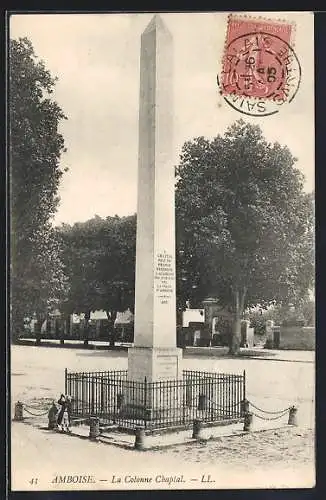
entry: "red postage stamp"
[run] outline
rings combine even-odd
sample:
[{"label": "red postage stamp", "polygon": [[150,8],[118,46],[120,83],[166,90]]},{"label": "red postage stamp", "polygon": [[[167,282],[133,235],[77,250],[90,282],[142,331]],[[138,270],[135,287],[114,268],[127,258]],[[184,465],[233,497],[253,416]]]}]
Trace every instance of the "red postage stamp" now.
[{"label": "red postage stamp", "polygon": [[230,105],[243,113],[255,116],[264,116],[276,113],[283,104],[291,102],[296,94],[300,84],[301,76],[301,67],[297,56],[292,46],[295,27],[292,23],[282,21],[259,19],[230,15],[229,18],[222,64],[222,70],[218,79],[221,94]]}]

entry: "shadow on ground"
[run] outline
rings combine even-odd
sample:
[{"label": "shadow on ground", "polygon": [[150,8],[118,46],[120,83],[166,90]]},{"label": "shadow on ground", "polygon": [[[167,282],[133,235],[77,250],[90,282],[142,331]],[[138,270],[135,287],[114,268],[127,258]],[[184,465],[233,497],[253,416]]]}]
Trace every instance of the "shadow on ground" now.
[{"label": "shadow on ground", "polygon": [[[84,345],[82,340],[80,343],[66,341],[62,344],[44,339],[38,346],[39,347],[66,349],[73,349],[83,351],[76,354],[79,356],[89,356],[90,352],[94,356],[107,356],[108,351],[110,353],[110,357],[123,357],[127,355],[128,349],[132,345],[117,345],[114,347],[110,347],[109,344],[97,345],[99,344],[92,344],[90,340],[88,345]],[[225,359],[248,358],[270,358],[275,356],[275,353],[269,350],[253,349],[242,349],[238,355],[230,355],[228,347],[219,347],[215,348],[203,347],[191,347],[183,349],[183,357],[186,358],[211,357],[217,357]],[[34,339],[20,339],[15,345],[36,346],[36,343]]]},{"label": "shadow on ground", "polygon": [[[16,345],[33,346],[50,348],[58,348],[63,349],[67,348],[72,349],[84,349],[90,351],[100,351],[127,352],[129,346],[123,345],[115,346],[114,348],[109,346],[109,344],[98,345],[92,344],[90,340],[88,345],[84,345],[82,340],[80,343],[72,343],[66,340],[64,344],[56,343],[42,339],[41,344],[36,344],[36,341],[32,339],[21,339],[14,344]],[[58,338],[57,342],[60,340]]]},{"label": "shadow on ground", "polygon": [[275,352],[268,351],[264,352],[260,350],[241,350],[238,355],[233,355],[229,354],[228,348],[211,349],[209,348],[199,348],[195,351],[196,347],[193,350],[189,351],[186,349],[183,350],[183,358],[196,358],[201,356],[206,357],[210,356],[213,357],[220,357],[226,359],[233,359],[246,357],[251,358],[251,357],[258,358],[256,357],[266,358],[270,358],[271,356],[275,356]]},{"label": "shadow on ground", "polygon": [[77,352],[76,355],[78,356],[85,357],[89,357],[90,355],[93,357],[108,357],[108,351],[110,354],[109,358],[118,358],[127,357],[128,353],[128,348],[118,348],[114,349],[104,349],[100,350],[94,349],[92,350],[86,349],[85,352]]}]

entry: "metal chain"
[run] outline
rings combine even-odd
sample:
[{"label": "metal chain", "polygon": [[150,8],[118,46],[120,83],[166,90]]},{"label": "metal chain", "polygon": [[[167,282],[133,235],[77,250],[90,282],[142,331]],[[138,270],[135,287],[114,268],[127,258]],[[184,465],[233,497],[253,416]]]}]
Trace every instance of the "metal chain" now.
[{"label": "metal chain", "polygon": [[238,402],[232,405],[228,405],[228,406],[226,409],[224,406],[220,405],[218,405],[215,401],[208,399],[208,403],[209,402],[217,408],[222,408],[224,412],[225,411],[228,411],[229,407],[230,409],[235,407],[239,405],[242,402]]},{"label": "metal chain", "polygon": [[[209,401],[212,405],[214,410],[215,409],[217,410],[221,413],[228,414],[230,414],[232,408],[235,408],[239,403],[233,405],[228,408],[226,408],[220,405],[215,404],[214,401],[212,401],[208,399],[208,403]],[[211,408],[207,408],[204,410],[208,411],[211,411]]]},{"label": "metal chain", "polygon": [[254,405],[252,402],[248,401],[251,406],[259,411],[263,412],[261,413],[273,414],[277,415],[278,414],[289,411],[292,408],[290,407],[289,407],[285,409],[277,411],[270,411],[264,410]]},{"label": "metal chain", "polygon": [[45,411],[45,412],[38,414],[33,413],[28,410],[25,407],[25,411],[29,414],[33,416],[37,416],[35,417],[46,415],[44,414],[48,414],[48,410]]},{"label": "metal chain", "polygon": [[284,413],[276,417],[264,417],[253,412],[252,411],[252,415],[253,415],[258,418],[262,420],[269,421],[276,420],[283,417],[285,414],[286,416],[287,411],[287,409]]},{"label": "metal chain", "polygon": [[26,408],[28,408],[36,410],[42,410],[45,408],[42,406],[38,407],[26,404],[27,403],[23,403],[23,406]]}]

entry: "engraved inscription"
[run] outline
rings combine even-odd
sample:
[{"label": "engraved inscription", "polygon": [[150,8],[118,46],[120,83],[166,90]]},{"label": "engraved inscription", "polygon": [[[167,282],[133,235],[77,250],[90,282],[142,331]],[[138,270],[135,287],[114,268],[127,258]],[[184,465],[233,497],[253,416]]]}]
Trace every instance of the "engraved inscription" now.
[{"label": "engraved inscription", "polygon": [[163,355],[157,357],[157,362],[156,379],[159,380],[174,379],[177,377],[178,367],[178,361],[177,356],[170,356]]},{"label": "engraved inscription", "polygon": [[175,283],[175,276],[173,262],[173,255],[165,251],[156,254],[156,258],[154,279],[155,281],[155,291],[162,304],[168,304],[169,300],[173,294]]}]

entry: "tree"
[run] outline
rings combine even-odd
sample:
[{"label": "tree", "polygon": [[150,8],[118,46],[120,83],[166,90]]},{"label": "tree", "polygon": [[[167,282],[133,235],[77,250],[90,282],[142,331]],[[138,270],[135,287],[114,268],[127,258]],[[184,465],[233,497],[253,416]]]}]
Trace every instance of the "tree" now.
[{"label": "tree", "polygon": [[119,216],[103,218],[97,216],[84,223],[77,223],[72,226],[63,225],[60,229],[64,243],[63,259],[69,275],[70,291],[64,307],[66,311],[79,313],[83,312],[89,317],[90,312],[101,309],[106,311],[111,327],[111,343],[114,343],[113,326],[118,311],[122,311],[129,307],[133,312],[134,306],[136,218],[132,216],[119,218]]},{"label": "tree", "polygon": [[10,165],[11,261],[11,307],[12,313],[11,326],[13,337],[23,328],[23,318],[36,312],[40,319],[55,302],[65,290],[66,284],[55,230],[51,227],[51,219],[55,212],[59,201],[57,193],[60,179],[63,173],[59,161],[64,148],[64,140],[58,129],[60,123],[65,117],[61,109],[51,96],[56,81],[46,69],[43,62],[37,60],[32,44],[27,38],[10,41],[9,56],[9,143]]},{"label": "tree", "polygon": [[[292,304],[278,304],[264,311],[262,311],[260,316],[265,324],[268,319],[273,320],[276,325],[281,325],[285,323],[290,324],[294,324],[298,322],[302,323],[306,326],[310,327],[315,325],[315,303],[314,299],[310,296],[305,296],[294,305]],[[251,319],[255,315],[250,315]]]},{"label": "tree", "polygon": [[301,308],[301,312],[306,324],[306,326],[315,326],[315,301],[310,298],[308,298],[308,299],[304,301]]},{"label": "tree", "polygon": [[230,352],[237,354],[240,344],[241,319],[245,308],[259,304],[263,307],[275,302],[286,303],[299,301],[307,292],[313,281],[313,196],[303,191],[303,175],[294,167],[296,160],[287,147],[277,143],[271,144],[266,141],[260,128],[240,120],[231,126],[224,135],[211,140],[200,137],[185,143],[177,170],[177,187],[176,196],[178,255],[177,287],[182,302],[187,298],[191,300],[201,300],[209,295],[218,297],[221,304],[230,308],[234,315],[234,325],[230,345]]}]

